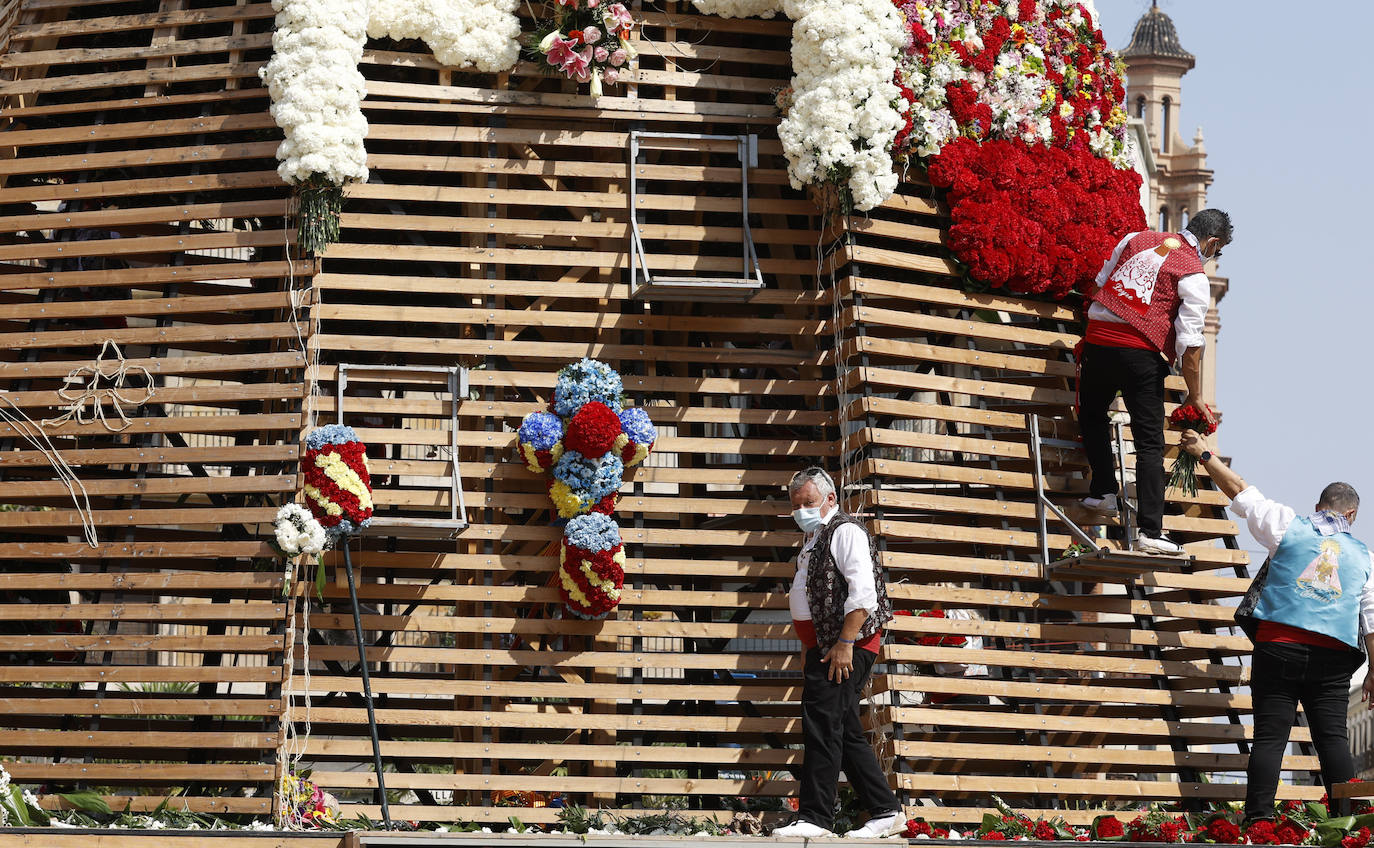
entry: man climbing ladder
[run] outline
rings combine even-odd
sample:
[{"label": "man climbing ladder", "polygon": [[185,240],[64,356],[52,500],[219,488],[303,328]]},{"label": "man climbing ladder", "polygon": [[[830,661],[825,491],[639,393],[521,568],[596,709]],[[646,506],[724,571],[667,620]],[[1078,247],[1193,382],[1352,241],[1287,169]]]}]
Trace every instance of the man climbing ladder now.
[{"label": "man climbing ladder", "polygon": [[1087,328],[1079,360],[1079,416],[1083,442],[1092,473],[1089,495],[1081,504],[1099,517],[1118,515],[1119,498],[1107,411],[1119,392],[1129,410],[1135,447],[1139,529],[1134,549],[1152,554],[1179,555],[1183,550],[1163,532],[1165,478],[1163,465],[1165,378],[1177,360],[1189,392],[1185,402],[1196,407],[1210,422],[1214,417],[1200,395],[1204,320],[1210,303],[1210,285],[1203,267],[1206,261],[1218,258],[1232,237],[1232,225],[1226,212],[1209,208],[1194,215],[1183,233],[1138,232],[1124,237],[1103,266],[1090,299]]}]

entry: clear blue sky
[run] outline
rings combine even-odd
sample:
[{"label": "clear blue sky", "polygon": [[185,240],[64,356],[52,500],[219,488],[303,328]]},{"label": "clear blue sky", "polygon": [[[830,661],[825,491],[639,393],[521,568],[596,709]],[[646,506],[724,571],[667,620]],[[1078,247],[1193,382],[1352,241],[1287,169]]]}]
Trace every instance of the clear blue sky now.
[{"label": "clear blue sky", "polygon": [[[1363,494],[1365,506],[1354,533],[1374,543],[1374,458],[1368,441],[1374,413],[1367,373],[1374,334],[1374,298],[1363,252],[1374,243],[1369,227],[1374,180],[1369,151],[1374,120],[1368,107],[1367,34],[1374,29],[1374,3],[1358,0],[1310,5],[1310,16],[1274,0],[1161,0],[1160,6],[1175,22],[1182,46],[1197,58],[1197,66],[1184,77],[1179,132],[1187,142],[1200,124],[1215,178],[1208,204],[1230,212],[1237,232],[1218,269],[1231,286],[1221,306],[1217,398],[1225,419],[1218,437],[1235,470],[1269,496],[1305,512],[1326,483],[1343,479]],[[1128,44],[1134,24],[1151,5],[1144,0],[1095,0],[1109,46],[1119,51]],[[1257,546],[1242,532],[1242,547]]]}]

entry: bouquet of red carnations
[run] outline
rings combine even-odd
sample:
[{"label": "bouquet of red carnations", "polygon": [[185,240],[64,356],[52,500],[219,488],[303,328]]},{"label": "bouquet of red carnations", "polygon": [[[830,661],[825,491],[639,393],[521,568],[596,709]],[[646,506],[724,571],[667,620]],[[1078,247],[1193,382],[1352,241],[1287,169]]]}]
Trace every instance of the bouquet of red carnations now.
[{"label": "bouquet of red carnations", "polygon": [[[1181,448],[1170,470],[1168,486],[1178,488],[1190,497],[1197,496],[1196,457]],[[1216,432],[1217,424],[1196,407],[1190,404],[1184,404],[1176,408],[1169,418],[1169,423],[1181,429],[1196,431],[1204,435],[1210,435]]]}]

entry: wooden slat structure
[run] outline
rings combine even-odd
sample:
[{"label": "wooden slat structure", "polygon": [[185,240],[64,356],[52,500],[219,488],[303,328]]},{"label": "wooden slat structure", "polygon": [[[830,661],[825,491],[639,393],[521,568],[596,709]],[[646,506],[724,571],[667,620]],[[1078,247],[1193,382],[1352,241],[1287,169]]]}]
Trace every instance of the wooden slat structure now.
[{"label": "wooden slat structure", "polygon": [[[61,415],[63,380],[117,342],[133,387],[152,381],[153,396],[102,423],[67,422],[42,428],[88,492],[99,548],[81,543],[80,516],[49,455],[8,424],[0,436],[0,528],[4,766],[22,782],[131,795],[138,810],[178,789],[193,809],[265,814],[283,761],[300,762],[352,812],[377,817],[367,724],[340,554],[329,554],[323,599],[314,598],[310,566],[289,586],[267,543],[276,506],[293,498],[301,433],[342,417],[368,443],[379,509],[409,518],[447,517],[456,466],[470,526],[457,539],[401,528],[353,539],[387,783],[405,820],[553,821],[549,796],[596,807],[683,807],[724,818],[745,804],[778,810],[796,788],[800,662],[785,599],[797,537],[783,486],[796,468],[822,462],[844,477],[846,502],[880,535],[891,595],[902,610],[970,610],[975,618],[898,617],[873,686],[873,729],[906,802],[934,821],[977,821],[992,796],[1082,822],[1107,802],[1240,798],[1240,787],[1211,779],[1243,768],[1249,733],[1244,640],[1219,602],[1243,593],[1246,561],[1215,490],[1178,502],[1166,525],[1196,556],[1191,567],[1100,583],[1041,580],[1026,416],[1038,415],[1056,438],[1072,439],[1074,304],[968,292],[942,247],[941,201],[913,174],[885,206],[864,217],[827,216],[787,182],[772,93],[789,81],[789,22],[706,18],[681,0],[637,10],[639,61],[624,85],[595,101],[530,65],[483,76],[438,66],[419,43],[370,42],[364,59],[371,180],[350,190],[340,242],[315,259],[294,253],[289,191],[274,174],[277,132],[256,73],[270,52],[271,5],[223,0],[24,1],[3,56],[0,242],[0,406],[41,421]],[[612,363],[661,430],[654,456],[627,478],[619,515],[629,560],[623,604],[608,622],[564,618],[553,579],[558,538],[542,483],[514,458],[514,428],[549,399],[557,368],[584,355]],[[739,273],[741,180],[733,142],[684,139],[626,158],[633,132],[758,136],[759,163],[749,174],[750,225],[767,287],[745,301],[631,299],[629,215],[636,211],[656,271],[679,277]],[[1081,452],[1048,450],[1051,492],[1067,502],[1085,487]],[[418,366],[467,368],[468,393],[454,396]],[[391,367],[348,384],[337,402],[340,366]],[[972,651],[921,636],[982,636],[983,651]],[[956,663],[987,666],[986,678],[938,673]],[[1283,797],[1316,798],[1320,790],[1285,785]]]}]

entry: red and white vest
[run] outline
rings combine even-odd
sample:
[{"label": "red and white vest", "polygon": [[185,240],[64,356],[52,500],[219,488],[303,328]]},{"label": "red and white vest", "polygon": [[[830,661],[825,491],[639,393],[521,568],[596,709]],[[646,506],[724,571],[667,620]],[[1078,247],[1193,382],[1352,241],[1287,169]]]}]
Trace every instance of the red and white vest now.
[{"label": "red and white vest", "polygon": [[1173,360],[1176,333],[1174,324],[1180,303],[1178,284],[1182,278],[1204,272],[1202,261],[1190,243],[1180,234],[1146,231],[1132,235],[1118,263],[1103,286],[1091,298],[1137,330],[1166,358]]}]

